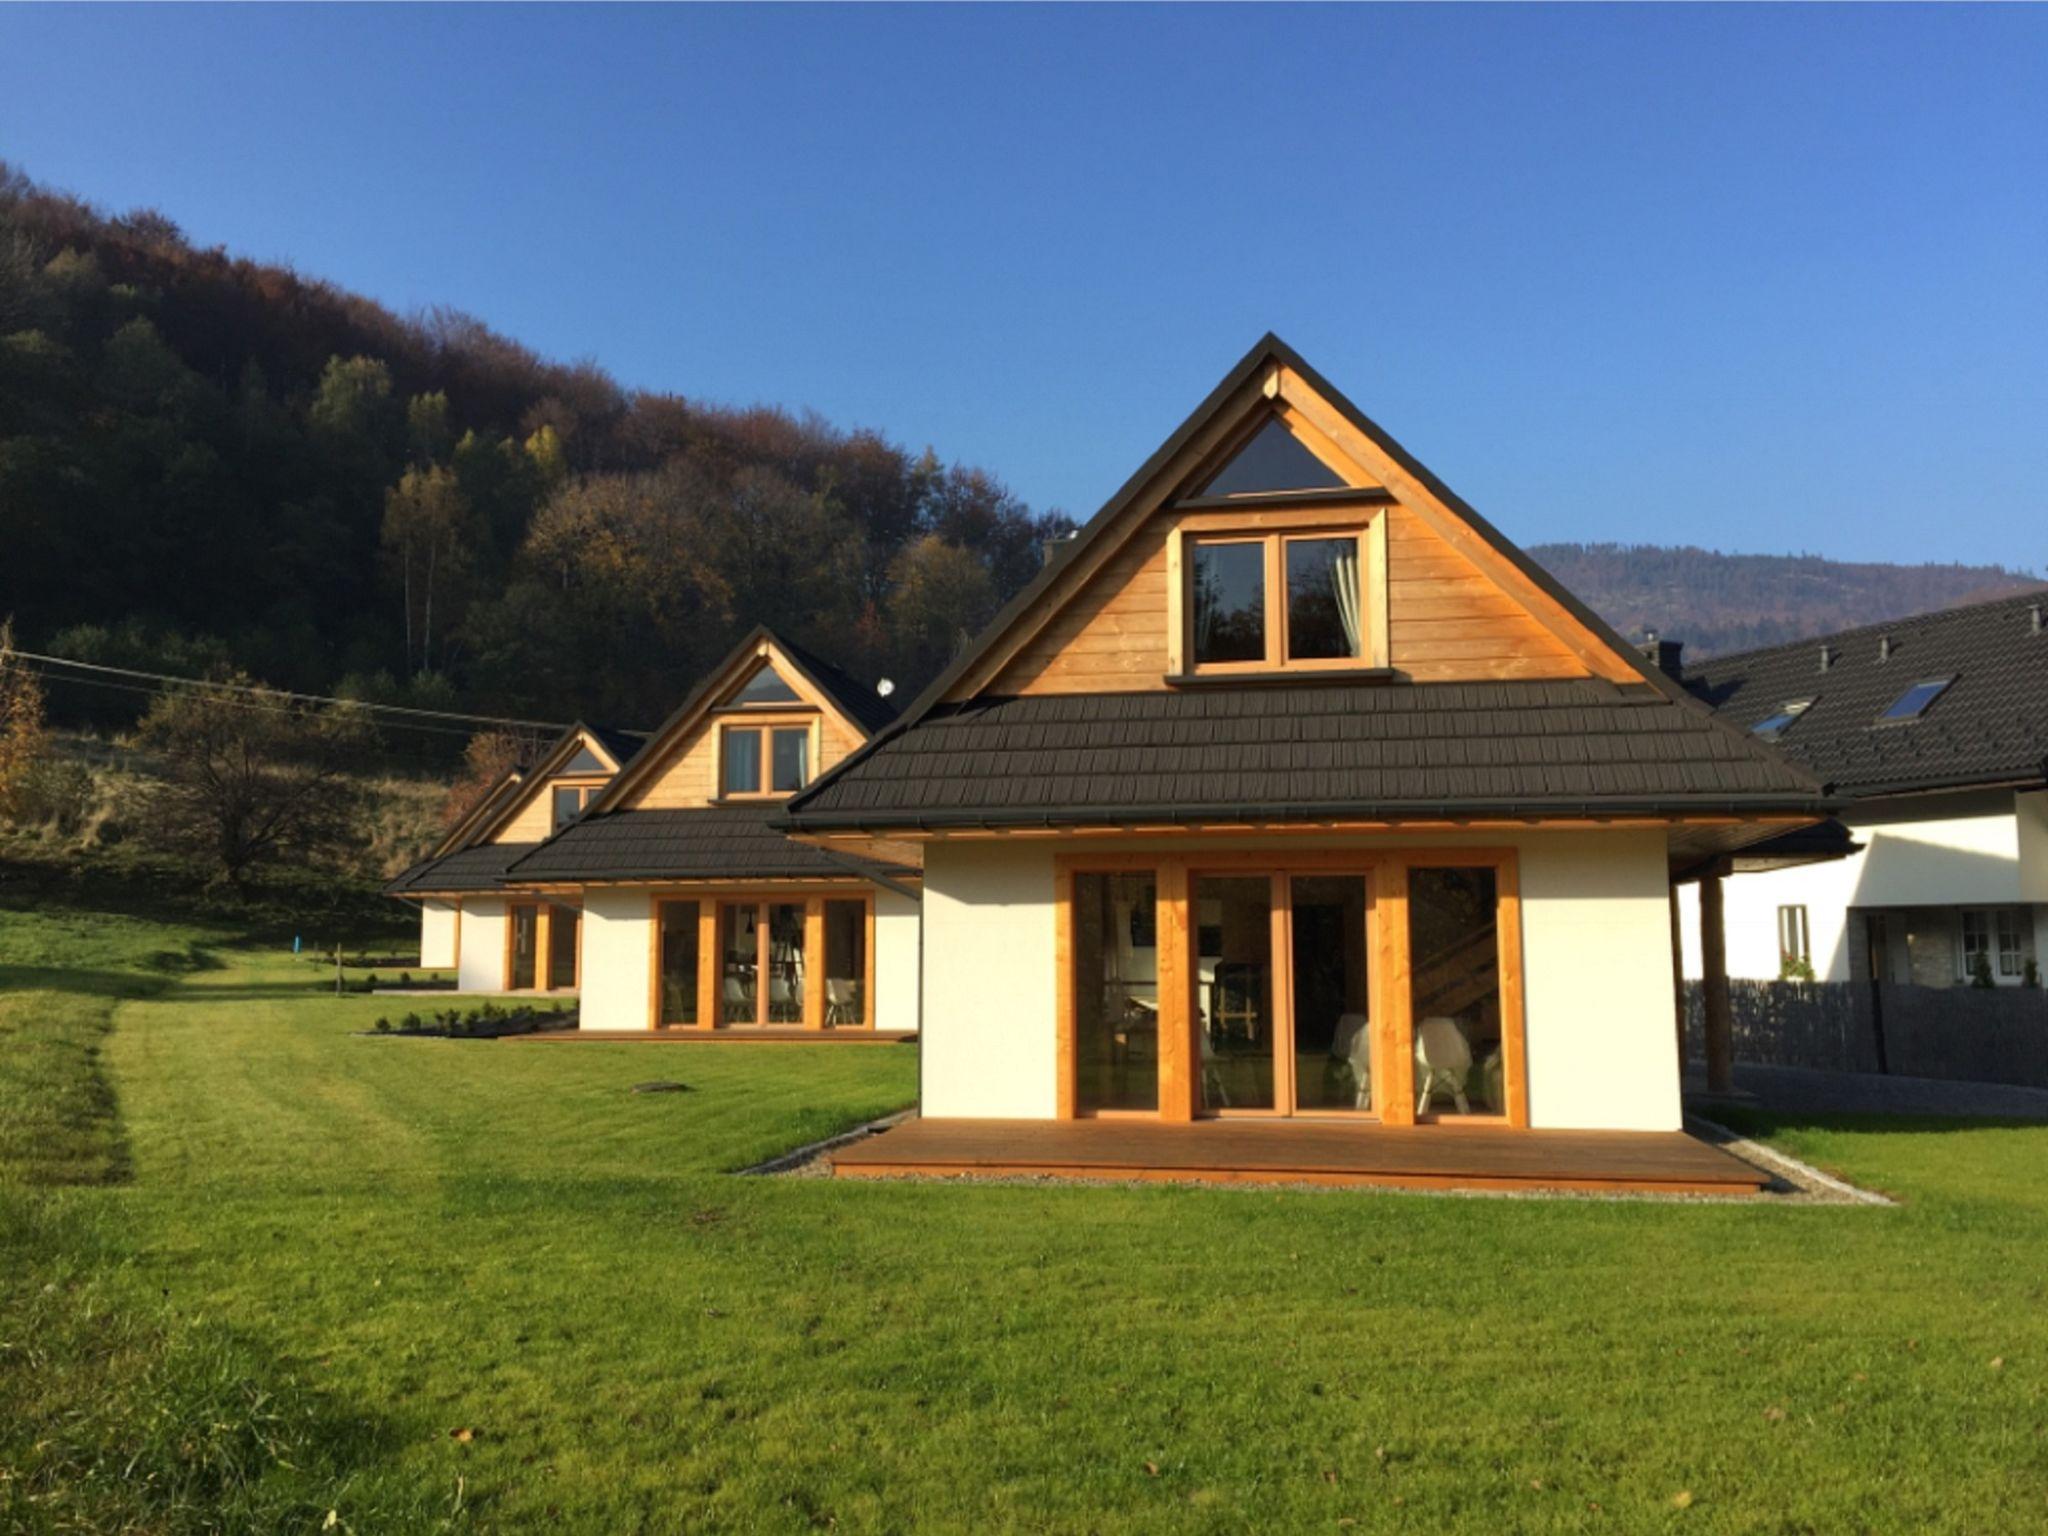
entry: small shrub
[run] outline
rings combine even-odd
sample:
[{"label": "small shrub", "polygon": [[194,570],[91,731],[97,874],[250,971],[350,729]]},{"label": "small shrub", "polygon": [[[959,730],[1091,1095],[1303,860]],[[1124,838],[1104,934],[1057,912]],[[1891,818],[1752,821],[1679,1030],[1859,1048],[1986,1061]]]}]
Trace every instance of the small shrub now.
[{"label": "small shrub", "polygon": [[392,1028],[389,1017],[380,1016],[375,1020],[374,1029],[379,1033],[390,1033]]}]

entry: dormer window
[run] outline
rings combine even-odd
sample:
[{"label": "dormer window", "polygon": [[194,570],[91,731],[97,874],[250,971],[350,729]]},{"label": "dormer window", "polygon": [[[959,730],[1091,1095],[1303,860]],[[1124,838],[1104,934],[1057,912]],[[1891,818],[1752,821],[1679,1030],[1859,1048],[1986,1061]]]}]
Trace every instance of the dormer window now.
[{"label": "dormer window", "polygon": [[603,787],[602,785],[557,785],[551,791],[552,831],[558,831],[576,818]]},{"label": "dormer window", "polygon": [[721,794],[727,798],[795,793],[809,782],[811,729],[806,726],[728,726],[721,728]]},{"label": "dormer window", "polygon": [[1903,693],[1879,718],[1878,724],[1905,723],[1918,720],[1935,700],[1955,681],[1952,677],[1918,681]]},{"label": "dormer window", "polygon": [[1361,666],[1368,656],[1363,573],[1368,563],[1366,529],[1353,526],[1287,532],[1205,533],[1186,540],[1189,659],[1194,672]]},{"label": "dormer window", "polygon": [[1789,701],[1782,705],[1780,709],[1751,728],[1752,734],[1766,741],[1775,741],[1812,706],[1815,700],[1808,698]]}]

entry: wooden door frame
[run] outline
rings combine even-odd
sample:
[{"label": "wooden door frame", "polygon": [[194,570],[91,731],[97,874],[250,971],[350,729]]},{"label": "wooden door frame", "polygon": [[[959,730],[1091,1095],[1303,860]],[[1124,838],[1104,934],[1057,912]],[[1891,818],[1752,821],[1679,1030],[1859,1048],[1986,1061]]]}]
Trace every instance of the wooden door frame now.
[{"label": "wooden door frame", "polygon": [[[718,885],[661,887],[649,891],[650,958],[648,1028],[738,1029],[799,1028],[820,1032],[871,1033],[876,1027],[875,970],[876,902],[872,885],[825,885],[814,882],[775,887]],[[825,906],[834,901],[859,903],[863,908],[862,1018],[856,1023],[827,1025]],[[698,927],[697,1023],[670,1025],[662,1019],[661,955],[662,905],[669,902],[694,902]],[[769,1001],[767,908],[774,905],[796,906],[803,914],[804,986],[800,1021],[793,1024],[772,1024],[766,1018]],[[723,918],[727,909],[750,906],[757,911],[755,1016],[751,1021],[728,1025],[723,1016]]]},{"label": "wooden door frame", "polygon": [[[1113,851],[1054,854],[1056,1117],[1079,1118],[1074,905],[1074,877],[1081,874],[1151,873],[1155,882],[1159,1011],[1159,1097],[1157,1110],[1108,1113],[1186,1122],[1198,1117],[1200,1054],[1194,1037],[1197,958],[1192,951],[1191,900],[1194,873],[1361,873],[1366,875],[1373,1026],[1386,1081],[1376,1120],[1386,1126],[1415,1126],[1412,994],[1408,913],[1409,869],[1432,867],[1489,868],[1495,873],[1504,1115],[1422,1117],[1427,1125],[1525,1128],[1529,1125],[1523,960],[1517,850],[1509,847],[1417,847],[1376,849],[1244,850],[1218,846],[1200,853]],[[1297,1118],[1369,1120],[1354,1112]],[[1260,1117],[1283,1118],[1275,1110]]]}]

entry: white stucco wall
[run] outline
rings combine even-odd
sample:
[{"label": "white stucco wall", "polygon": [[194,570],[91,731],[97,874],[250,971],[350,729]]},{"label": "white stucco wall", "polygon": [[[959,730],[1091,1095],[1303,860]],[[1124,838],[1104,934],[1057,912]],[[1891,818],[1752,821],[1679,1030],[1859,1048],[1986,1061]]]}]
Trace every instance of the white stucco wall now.
[{"label": "white stucco wall", "polygon": [[506,902],[500,897],[470,897],[462,901],[458,989],[471,993],[494,993],[503,991]]},{"label": "white stucco wall", "polygon": [[640,1032],[650,1028],[652,943],[652,905],[647,891],[591,888],[584,892],[581,938],[582,949],[579,1029]]},{"label": "white stucco wall", "polygon": [[423,901],[421,907],[420,966],[424,969],[448,969],[456,966],[459,925],[459,908],[454,902],[431,898]]},{"label": "white stucco wall", "polygon": [[1057,1111],[1053,852],[1046,844],[936,843],[927,844],[924,891],[924,1014],[921,1038],[923,1113],[931,1117],[1050,1118]]},{"label": "white stucco wall", "polygon": [[[1816,980],[1849,980],[1848,908],[1857,907],[2001,906],[2048,899],[2048,794],[2023,795],[1995,792],[1865,803],[1843,819],[1864,849],[1844,860],[1772,872],[1729,876],[1723,883],[1728,966],[1732,977],[1774,981],[1781,972],[1776,919],[1780,905],[1806,905]],[[1685,975],[1696,980],[1701,973],[1697,887],[1689,884],[1680,890]]]},{"label": "white stucco wall", "polygon": [[[1533,1126],[1668,1130],[1680,1124],[1665,844],[1661,831],[1402,839],[1410,845],[1512,844],[1518,848],[1523,918],[1524,991],[1531,1119]],[[1049,1118],[1058,1111],[1052,845],[941,842],[928,845],[925,872],[923,1113],[934,1118]],[[1132,840],[1090,845],[1091,849],[1187,852],[1186,845]],[[1317,848],[1393,846],[1393,841],[1331,838]],[[1303,847],[1296,841],[1271,845],[1278,851]]]},{"label": "white stucco wall", "polygon": [[920,971],[919,942],[922,911],[920,902],[884,887],[875,888],[875,1028],[885,1031],[906,1031],[918,1028]]}]

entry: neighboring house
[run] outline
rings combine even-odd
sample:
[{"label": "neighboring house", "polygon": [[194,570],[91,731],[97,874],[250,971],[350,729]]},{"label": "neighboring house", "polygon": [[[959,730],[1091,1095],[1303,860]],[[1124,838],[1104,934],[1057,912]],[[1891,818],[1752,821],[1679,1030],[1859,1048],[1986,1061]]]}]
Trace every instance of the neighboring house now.
[{"label": "neighboring house", "polygon": [[769,823],[784,801],[860,746],[895,714],[884,696],[762,628],[745,639],[573,821],[510,863],[498,877],[517,902],[556,903],[580,910],[580,1028],[602,1032],[674,1029],[910,1031],[918,1021],[919,877],[915,847],[882,847],[859,859],[792,841]]},{"label": "neighboring house", "polygon": [[1268,336],[902,718],[788,804],[782,822],[801,837],[868,858],[920,846],[924,875],[923,1116],[971,1118],[1288,1116],[1672,1131],[1680,1126],[1671,917],[1672,872],[1823,818],[1830,808],[1814,778],[1705,708],[1642,658],[1278,341]]},{"label": "neighboring house", "polygon": [[[1726,719],[1810,770],[1847,803],[1840,817],[1862,849],[1847,860],[1734,878],[1723,893],[1728,972],[1737,978],[1778,979],[1807,969],[1820,981],[1875,979],[1944,988],[1984,977],[1997,986],[2026,986],[2048,962],[2048,630],[2042,593],[1977,604],[1697,664],[1685,670],[1686,685]],[[1686,922],[1687,976],[1701,974],[1697,922]],[[1696,912],[1697,892],[1687,889],[1687,908]]]},{"label": "neighboring house", "polygon": [[511,771],[449,832],[428,858],[400,875],[386,887],[387,894],[420,904],[422,969],[456,969],[459,991],[568,991],[576,988],[580,915],[573,900],[514,900],[504,877],[511,865],[572,820],[640,749],[643,738],[632,733],[579,723],[566,730],[533,764]]}]

